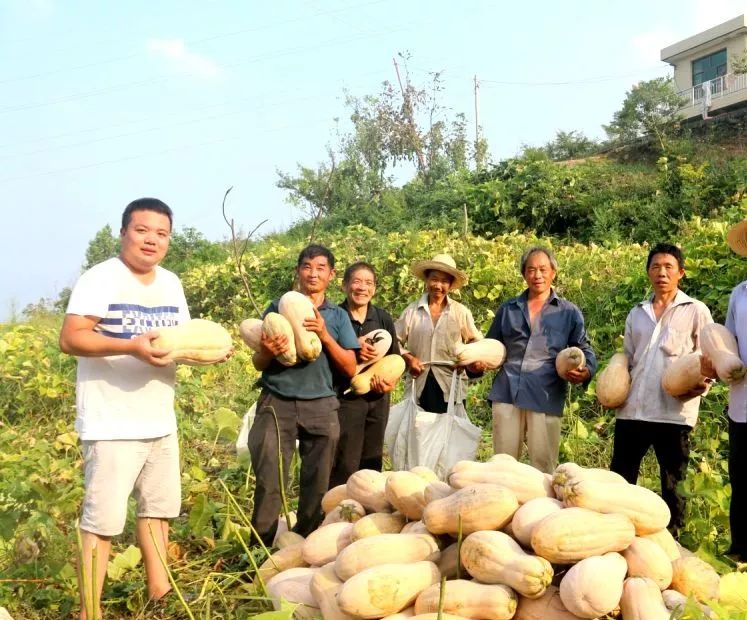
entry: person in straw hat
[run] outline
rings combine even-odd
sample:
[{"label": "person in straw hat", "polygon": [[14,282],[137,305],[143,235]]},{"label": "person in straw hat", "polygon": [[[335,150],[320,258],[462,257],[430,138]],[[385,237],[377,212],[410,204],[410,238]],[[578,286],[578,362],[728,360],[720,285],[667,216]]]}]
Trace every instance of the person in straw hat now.
[{"label": "person in straw hat", "polygon": [[[395,327],[401,346],[402,354],[413,381],[419,405],[428,412],[445,413],[456,357],[454,351],[456,345],[468,343],[483,338],[475,325],[472,313],[467,307],[449,297],[450,291],[463,287],[468,281],[467,274],[458,269],[453,258],[447,254],[438,254],[430,260],[416,261],[410,269],[414,275],[425,282],[425,293],[417,300],[409,304],[395,323]],[[476,364],[467,368],[471,372],[480,372],[485,369]],[[462,394],[466,394],[467,377],[462,375]]]},{"label": "person in straw hat", "polygon": [[[743,379],[730,385],[728,409],[729,425],[729,450],[728,467],[731,486],[730,519],[731,545],[727,554],[740,562],[747,562],[747,522],[744,517],[747,512],[747,380]],[[740,359],[747,364],[747,279],[736,286],[731,293],[726,314],[725,327],[736,337]],[[747,218],[732,227],[727,234],[727,243],[736,254],[747,257]],[[717,376],[710,360],[701,356],[701,373],[716,380]]]}]

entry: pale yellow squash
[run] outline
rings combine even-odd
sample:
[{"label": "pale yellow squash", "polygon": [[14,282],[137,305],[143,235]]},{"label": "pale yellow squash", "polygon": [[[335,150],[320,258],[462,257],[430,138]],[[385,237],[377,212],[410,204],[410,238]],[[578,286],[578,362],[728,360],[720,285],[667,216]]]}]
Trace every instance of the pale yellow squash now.
[{"label": "pale yellow squash", "polygon": [[290,546],[278,550],[273,553],[260,565],[258,573],[264,583],[276,575],[291,568],[304,567],[310,566],[303,558],[303,540]]},{"label": "pale yellow squash", "polygon": [[396,563],[395,564],[425,561],[437,562],[440,556],[439,548],[435,539],[429,534],[383,534],[376,536],[367,537],[354,542],[340,552],[334,564],[336,573],[341,580],[345,581],[361,571],[382,564]]},{"label": "pale yellow squash", "polygon": [[312,578],[310,584],[310,592],[322,614],[323,620],[353,620],[353,617],[341,611],[337,602],[337,595],[343,583],[337,576],[334,569],[334,563],[328,563],[319,569]]},{"label": "pale yellow squash", "polygon": [[356,472],[350,476],[346,484],[347,493],[350,498],[359,502],[367,511],[374,512],[393,512],[392,508],[385,495],[386,476],[375,470],[364,469]]},{"label": "pale yellow squash", "polygon": [[396,613],[410,606],[421,592],[430,586],[440,581],[440,575],[437,567],[433,562],[422,561],[406,564],[382,564],[362,571],[345,582],[337,595],[338,604],[343,612],[364,619],[373,619]]},{"label": "pale yellow squash", "polygon": [[461,532],[465,535],[482,530],[500,529],[510,521],[519,504],[515,494],[505,487],[493,484],[474,484],[442,499],[433,501],[426,506],[423,512],[423,520],[429,532],[436,534],[448,534],[456,536],[461,522]]},{"label": "pale yellow squash", "polygon": [[337,507],[327,514],[323,520],[322,525],[326,525],[332,523],[345,521],[346,522],[353,523],[361,519],[366,513],[364,507],[358,502],[352,499],[345,499],[340,502]]},{"label": "pale yellow squash", "polygon": [[627,576],[632,577],[647,577],[651,579],[659,586],[660,590],[665,590],[670,586],[673,576],[673,567],[672,562],[665,551],[654,541],[646,538],[636,537],[627,549],[621,552],[626,561],[628,566]]},{"label": "pale yellow squash", "polygon": [[559,588],[561,599],[566,609],[580,618],[595,619],[610,613],[618,607],[623,591],[623,585],[627,569],[626,561],[619,553],[611,552],[600,556],[593,556],[580,561],[569,569],[562,578]]},{"label": "pale yellow squash", "polygon": [[288,349],[286,352],[276,356],[277,361],[286,366],[292,366],[298,363],[298,359],[294,339],[293,331],[289,322],[286,318],[277,313],[270,312],[265,315],[262,326],[262,330],[265,335],[270,338],[281,335],[287,337]]},{"label": "pale yellow squash", "polygon": [[579,618],[566,609],[561,600],[558,587],[549,585],[542,596],[537,598],[530,598],[522,596],[518,597],[517,609],[513,620],[576,620]]},{"label": "pale yellow squash", "polygon": [[653,533],[645,535],[642,537],[653,541],[663,549],[671,562],[682,556],[679,546],[668,529],[665,528]]},{"label": "pale yellow squash", "polygon": [[523,596],[540,597],[553,579],[553,569],[549,562],[544,558],[526,553],[517,542],[503,532],[493,531],[478,531],[467,536],[463,541],[460,553],[461,562],[471,576],[482,583],[507,585]]},{"label": "pale yellow squash", "polygon": [[601,405],[607,408],[614,409],[621,407],[624,403],[630,390],[631,380],[629,369],[629,361],[627,357],[624,353],[617,353],[612,356],[605,369],[598,374],[596,380],[596,396]]},{"label": "pale yellow squash", "polygon": [[268,594],[275,609],[280,609],[280,601],[282,599],[291,603],[297,603],[316,608],[316,602],[311,593],[310,588],[310,584],[314,574],[320,569],[308,567],[300,567],[296,568],[290,568],[276,575],[267,581],[266,586]]},{"label": "pale yellow squash", "polygon": [[671,517],[669,507],[659,495],[645,487],[629,484],[625,486],[590,480],[583,480],[577,483],[565,486],[565,504],[569,506],[582,507],[602,513],[615,513],[627,515],[634,524],[637,535],[643,535],[659,531],[668,525]]},{"label": "pale yellow squash", "polygon": [[569,347],[560,351],[555,358],[555,363],[556,371],[560,377],[565,378],[568,372],[572,370],[582,370],[586,365],[586,359],[582,350],[577,347]]},{"label": "pale yellow squash", "polygon": [[719,597],[719,591],[720,579],[718,574],[712,566],[696,556],[679,557],[672,562],[673,572],[671,588],[678,591],[686,596],[692,595],[695,599],[701,602],[717,601]]},{"label": "pale yellow squash", "polygon": [[261,345],[262,327],[263,321],[260,319],[251,318],[242,321],[239,327],[239,332],[241,337],[245,344],[255,351],[261,351]]},{"label": "pale yellow squash", "polygon": [[306,329],[303,324],[305,319],[315,319],[314,307],[310,299],[301,293],[294,291],[289,291],[282,296],[278,303],[278,310],[289,322],[293,330],[296,353],[301,360],[313,361],[318,358],[322,350],[321,342],[317,334]]},{"label": "pale yellow squash", "polygon": [[628,547],[635,537],[635,528],[630,518],[622,514],[604,514],[583,508],[566,508],[546,517],[536,525],[532,533],[531,546],[535,553],[555,564],[568,564],[577,562],[585,558],[613,551],[619,552]]},{"label": "pale yellow squash", "polygon": [[733,334],[723,325],[712,323],[703,327],[700,332],[700,343],[702,352],[712,363],[719,378],[726,383],[730,384],[741,380],[747,373],[747,367],[740,358],[737,342]]},{"label": "pale yellow squash", "polygon": [[322,526],[310,534],[303,543],[303,559],[311,566],[321,566],[335,560],[340,551],[350,544],[353,524],[345,522],[339,522]]},{"label": "pale yellow squash", "polygon": [[665,604],[660,589],[653,580],[639,577],[630,577],[625,580],[620,605],[624,620],[670,620],[670,613]]},{"label": "pale yellow squash", "polygon": [[523,547],[531,548],[531,539],[532,533],[537,524],[548,515],[563,509],[563,504],[556,499],[547,497],[539,497],[530,500],[519,507],[513,516],[511,523],[511,534]]},{"label": "pale yellow squash", "polygon": [[398,512],[392,513],[372,513],[365,516],[354,524],[352,532],[352,540],[355,541],[366,537],[389,533],[399,533],[406,524],[406,518]]},{"label": "pale yellow squash", "polygon": [[225,360],[233,349],[232,337],[228,331],[218,323],[203,319],[193,319],[173,327],[166,327],[157,329],[159,335],[151,343],[154,348],[161,349],[167,349],[171,352],[162,358],[190,365],[204,365],[213,364]]},{"label": "pale yellow squash", "polygon": [[448,478],[449,484],[453,487],[459,489],[478,483],[487,483],[501,485],[510,489],[514,492],[519,502],[523,503],[536,497],[550,497],[554,495],[550,482],[541,471],[527,464],[521,463],[508,454],[500,454],[492,457],[488,462],[482,463],[470,461],[459,461],[453,466]]},{"label": "pale yellow squash", "polygon": [[425,506],[424,492],[429,483],[422,477],[408,471],[397,471],[387,477],[385,485],[385,496],[388,502],[398,511],[411,520],[420,520]]},{"label": "pale yellow squash", "polygon": [[378,376],[383,380],[387,382],[394,382],[398,380],[404,372],[406,365],[403,358],[399,355],[390,353],[370,366],[364,371],[352,378],[350,382],[350,390],[357,395],[365,395],[371,391],[371,381],[374,376]]},{"label": "pale yellow squash", "polygon": [[[443,612],[477,620],[510,620],[515,614],[517,603],[517,596],[513,590],[507,586],[498,584],[483,584],[463,579],[447,581],[444,585]],[[417,615],[438,612],[441,593],[441,584],[435,584],[420,593],[415,603],[415,611]]]},{"label": "pale yellow squash", "polygon": [[346,484],[341,484],[329,489],[322,498],[321,502],[321,506],[324,513],[327,514],[334,510],[343,500],[351,498],[348,494]]}]

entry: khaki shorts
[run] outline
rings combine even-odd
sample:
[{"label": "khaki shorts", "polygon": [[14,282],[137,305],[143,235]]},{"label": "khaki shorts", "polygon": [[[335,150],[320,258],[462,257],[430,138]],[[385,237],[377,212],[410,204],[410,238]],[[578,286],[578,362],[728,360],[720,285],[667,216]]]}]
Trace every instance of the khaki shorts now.
[{"label": "khaki shorts", "polygon": [[105,440],[83,441],[85,480],[85,491],[80,526],[82,530],[102,536],[113,536],[122,533],[126,521],[128,497],[132,494],[137,501],[137,516],[164,519],[178,517],[181,504],[181,484],[179,468],[179,449],[176,433],[164,437],[139,440]]}]

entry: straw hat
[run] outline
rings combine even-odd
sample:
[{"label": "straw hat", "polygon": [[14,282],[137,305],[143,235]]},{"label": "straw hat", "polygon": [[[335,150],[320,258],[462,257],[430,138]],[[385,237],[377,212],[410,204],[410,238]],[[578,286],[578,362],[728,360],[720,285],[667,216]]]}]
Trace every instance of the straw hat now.
[{"label": "straw hat", "polygon": [[729,245],[734,252],[742,256],[747,256],[747,218],[741,222],[733,226],[728,232],[726,237]]},{"label": "straw hat", "polygon": [[454,259],[449,254],[438,254],[430,260],[422,260],[413,264],[410,271],[417,277],[423,280],[427,279],[425,273],[430,270],[437,270],[448,274],[454,278],[451,288],[456,289],[466,285],[468,281],[468,277],[466,273],[457,269]]}]

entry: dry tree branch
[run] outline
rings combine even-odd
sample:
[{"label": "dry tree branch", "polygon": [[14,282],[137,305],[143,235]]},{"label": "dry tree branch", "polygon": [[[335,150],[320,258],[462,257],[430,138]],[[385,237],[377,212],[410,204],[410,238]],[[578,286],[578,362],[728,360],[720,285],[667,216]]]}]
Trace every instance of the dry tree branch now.
[{"label": "dry tree branch", "polygon": [[237,237],[233,218],[229,219],[226,213],[226,200],[232,188],[232,186],[225,191],[222,203],[222,211],[223,217],[231,232],[232,248],[232,252],[238,274],[247,293],[249,299],[259,317],[262,317],[262,312],[257,303],[252,293],[248,278],[243,263],[243,257],[247,249],[249,241],[261,226],[269,220],[266,219],[261,222],[240,242]]}]

